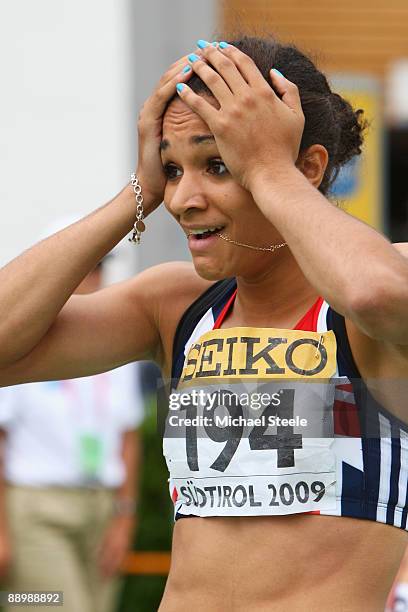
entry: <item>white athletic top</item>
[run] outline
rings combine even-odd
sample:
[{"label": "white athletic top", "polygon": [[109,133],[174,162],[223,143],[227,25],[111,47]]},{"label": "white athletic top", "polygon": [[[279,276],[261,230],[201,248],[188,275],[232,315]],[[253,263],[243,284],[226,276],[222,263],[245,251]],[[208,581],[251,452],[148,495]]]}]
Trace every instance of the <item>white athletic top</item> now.
[{"label": "white athletic top", "polygon": [[376,402],[369,392],[356,367],[348,341],[344,318],[320,298],[293,329],[235,327],[222,329],[220,325],[235,297],[236,285],[232,278],[215,284],[186,311],[178,325],[173,354],[173,390],[163,443],[164,453],[170,474],[169,487],[177,518],[192,516],[248,516],[311,513],[367,519],[407,529],[408,499],[408,426]]}]

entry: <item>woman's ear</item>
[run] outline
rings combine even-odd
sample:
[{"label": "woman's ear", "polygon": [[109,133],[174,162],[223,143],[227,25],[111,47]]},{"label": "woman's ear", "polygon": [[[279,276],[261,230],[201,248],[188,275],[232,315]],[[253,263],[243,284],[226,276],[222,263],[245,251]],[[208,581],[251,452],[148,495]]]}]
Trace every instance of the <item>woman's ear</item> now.
[{"label": "woman's ear", "polygon": [[296,165],[301,172],[302,172],[312,185],[318,188],[322,182],[328,162],[328,153],[325,147],[319,144],[315,144],[300,153]]}]

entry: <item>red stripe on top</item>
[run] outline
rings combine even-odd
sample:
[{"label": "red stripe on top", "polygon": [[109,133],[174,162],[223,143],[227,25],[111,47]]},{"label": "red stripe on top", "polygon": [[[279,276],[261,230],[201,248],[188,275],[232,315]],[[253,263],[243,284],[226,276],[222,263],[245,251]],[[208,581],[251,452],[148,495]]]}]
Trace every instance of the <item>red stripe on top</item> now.
[{"label": "red stripe on top", "polygon": [[340,390],[353,393],[353,387],[351,383],[344,383],[346,384],[342,384],[336,385],[336,390]]},{"label": "red stripe on top", "polygon": [[309,310],[306,313],[295,326],[293,329],[307,331],[317,331],[317,324],[319,313],[323,303],[323,298],[319,297]]},{"label": "red stripe on top", "polygon": [[[317,323],[320,310],[323,303],[323,298],[319,297],[312,306],[293,328],[293,329],[307,331],[317,331]],[[233,293],[219,314],[214,324],[213,329],[219,329],[235,300],[237,293],[237,288]]]},{"label": "red stripe on top", "polygon": [[218,316],[214,324],[213,329],[218,329],[221,325],[232,304],[234,301],[237,293],[237,289],[235,289],[235,290],[221,311]]},{"label": "red stripe on top", "polygon": [[351,437],[361,437],[361,430],[358,412],[356,404],[335,399],[333,406],[334,428],[334,433],[337,435]]}]

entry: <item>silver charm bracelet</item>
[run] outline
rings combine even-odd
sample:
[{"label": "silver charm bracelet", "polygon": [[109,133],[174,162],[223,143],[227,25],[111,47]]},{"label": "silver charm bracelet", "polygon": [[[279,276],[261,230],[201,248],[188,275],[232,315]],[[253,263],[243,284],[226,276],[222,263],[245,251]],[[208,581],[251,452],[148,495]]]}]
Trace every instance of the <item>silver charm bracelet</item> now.
[{"label": "silver charm bracelet", "polygon": [[131,177],[131,185],[132,185],[136,200],[136,219],[133,228],[132,236],[127,239],[135,244],[140,244],[141,233],[145,231],[145,225],[143,221],[144,217],[143,201],[142,189],[138,178],[134,172],[132,172]]}]

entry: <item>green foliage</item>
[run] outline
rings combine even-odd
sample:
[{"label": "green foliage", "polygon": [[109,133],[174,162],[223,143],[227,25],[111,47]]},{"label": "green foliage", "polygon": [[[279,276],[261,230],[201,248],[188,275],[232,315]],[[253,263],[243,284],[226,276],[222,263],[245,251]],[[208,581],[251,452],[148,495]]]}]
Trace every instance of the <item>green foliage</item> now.
[{"label": "green foliage", "polygon": [[157,612],[160,603],[166,582],[166,577],[152,576],[130,576],[126,578],[122,598],[118,612]]}]

